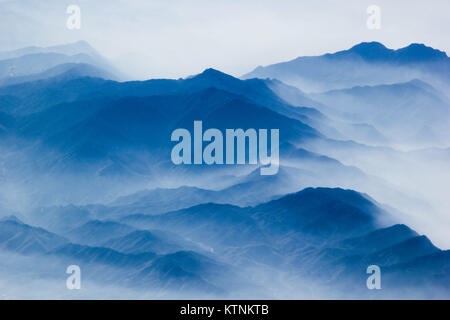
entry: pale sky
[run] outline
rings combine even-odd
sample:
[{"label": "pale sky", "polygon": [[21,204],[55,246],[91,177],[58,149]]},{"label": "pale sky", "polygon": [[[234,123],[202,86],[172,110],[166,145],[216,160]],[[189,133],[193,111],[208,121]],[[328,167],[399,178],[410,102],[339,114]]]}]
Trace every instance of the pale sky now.
[{"label": "pale sky", "polygon": [[[232,75],[239,76],[250,71],[259,65],[265,65],[288,60],[305,55],[315,55],[346,49],[361,41],[379,41],[392,48],[399,48],[414,42],[422,43],[450,53],[449,0],[418,1],[408,0],[271,0],[85,0],[0,0],[0,27],[1,31],[0,52],[31,45],[46,46],[86,40],[102,54],[134,78],[144,78],[167,77],[176,78],[198,73],[211,66]],[[66,29],[67,8],[71,3],[81,8],[81,30]],[[365,24],[369,16],[366,12],[368,5],[377,4],[381,10],[381,30],[369,30]]]}]

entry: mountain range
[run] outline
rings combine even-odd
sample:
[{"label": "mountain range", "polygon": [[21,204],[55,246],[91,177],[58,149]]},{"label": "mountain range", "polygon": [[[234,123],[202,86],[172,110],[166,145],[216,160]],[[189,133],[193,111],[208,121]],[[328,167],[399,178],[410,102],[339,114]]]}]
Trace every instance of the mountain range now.
[{"label": "mountain range", "polygon": [[[44,48],[30,47],[0,54],[0,217],[0,254],[7,256],[0,265],[0,277],[9,278],[14,269],[26,278],[32,275],[43,281],[60,279],[50,273],[76,263],[83,271],[83,279],[107,291],[113,285],[136,293],[151,292],[155,297],[250,298],[449,298],[450,251],[439,249],[434,240],[439,230],[446,230],[447,220],[433,209],[445,207],[445,190],[450,172],[447,159],[450,138],[447,53],[416,43],[394,51],[377,42],[359,44],[347,50],[315,57],[300,57],[291,61],[259,68],[240,78],[209,68],[198,74],[182,79],[152,79],[144,81],[122,81],[122,74],[86,42]],[[191,130],[196,120],[201,120],[205,128],[279,129],[280,160],[278,173],[273,176],[260,176],[258,165],[176,165],[171,162],[171,132],[179,127]],[[382,290],[367,290],[367,266],[376,264],[382,269]],[[49,265],[49,272],[34,271],[33,266]]]},{"label": "mountain range", "polygon": [[[0,244],[3,249],[11,252],[40,257],[48,256],[63,262],[78,263],[85,271],[85,277],[102,284],[114,276],[115,282],[127,287],[182,292],[200,291],[219,296],[247,288],[264,286],[257,281],[243,280],[248,272],[273,272],[281,269],[287,278],[299,279],[307,276],[311,281],[328,286],[329,290],[341,290],[345,287],[351,287],[353,291],[346,290],[345,297],[355,297],[370,294],[365,287],[364,269],[369,265],[376,264],[387,270],[387,280],[383,280],[383,286],[392,287],[390,295],[409,286],[423,289],[416,280],[409,277],[400,266],[407,264],[414,266],[412,270],[422,270],[421,279],[435,277],[449,266],[448,252],[436,248],[427,237],[419,235],[403,224],[385,225],[390,215],[369,197],[351,190],[320,188],[309,188],[253,207],[240,207],[223,204],[208,203],[157,215],[139,214],[125,215],[117,221],[90,220],[85,224],[72,230],[62,232],[58,235],[27,224],[14,217],[4,218],[0,223],[1,235]],[[443,273],[442,284],[436,284],[439,290],[447,290],[448,274]],[[267,283],[263,285],[278,287],[277,283]],[[433,294],[422,290],[422,295]],[[98,274],[102,272],[107,274],[103,277]],[[430,268],[430,260],[435,262]]]},{"label": "mountain range", "polygon": [[420,44],[414,43],[406,47],[395,50],[386,47],[378,42],[364,42],[354,46],[350,49],[326,54],[320,56],[300,57],[293,60],[264,67],[260,66],[251,72],[244,75],[243,79],[256,78],[275,78],[289,84],[295,85],[308,91],[323,91],[348,88],[359,85],[374,85],[409,81],[414,79],[423,77],[425,81],[448,89],[448,80],[450,60],[445,52]]}]

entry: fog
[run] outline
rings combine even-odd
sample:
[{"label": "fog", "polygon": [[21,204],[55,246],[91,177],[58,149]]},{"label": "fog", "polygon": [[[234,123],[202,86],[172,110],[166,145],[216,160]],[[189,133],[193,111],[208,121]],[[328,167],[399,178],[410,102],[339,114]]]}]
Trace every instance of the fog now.
[{"label": "fog", "polygon": [[366,9],[374,2],[353,0],[338,4],[331,0],[319,1],[301,1],[287,0],[279,2],[269,1],[213,1],[199,0],[194,3],[184,0],[170,1],[93,1],[81,0],[74,3],[81,8],[82,22],[80,31],[66,29],[67,8],[73,1],[4,0],[0,2],[0,28],[8,31],[3,33],[0,51],[10,50],[31,45],[44,46],[86,40],[118,66],[133,79],[158,78],[178,78],[197,73],[208,67],[213,67],[236,76],[246,73],[258,66],[294,59],[299,56],[318,55],[344,49],[362,41],[379,41],[392,48],[402,47],[412,42],[423,43],[446,51],[450,50],[448,42],[449,35],[447,14],[450,3],[445,0],[433,1],[432,7],[425,1],[395,1],[383,0],[376,3],[381,9],[381,30],[371,30],[366,27],[367,16]]},{"label": "fog", "polygon": [[[63,51],[72,68],[62,74],[53,74],[54,51],[3,60],[0,87],[0,285],[3,299],[155,299],[190,298],[247,299],[448,298],[448,259],[450,219],[450,99],[446,55],[422,46],[414,48],[401,66],[387,60],[378,64],[365,59],[321,60],[303,59],[297,69],[269,68],[257,79],[245,80],[228,75],[242,76],[258,66],[347,49],[362,41],[379,41],[393,49],[416,42],[449,52],[448,1],[435,1],[432,8],[427,2],[379,1],[383,19],[379,31],[366,28],[368,1],[350,1],[338,4],[334,1],[190,1],[76,1],[81,10],[81,30],[66,29],[68,1],[0,0],[0,28],[13,31],[1,35],[0,52],[30,46],[61,45],[84,39],[99,51],[97,56],[86,42],[68,44]],[[261,164],[191,165],[191,161],[171,161],[171,131],[202,120],[206,127],[274,130],[280,157],[273,155],[276,175],[261,175]],[[378,292],[366,290],[367,264],[382,265],[387,290]],[[67,290],[65,267],[74,264],[82,266],[82,290]],[[17,64],[22,70],[16,86],[7,86],[8,80],[17,80],[9,69]],[[162,77],[180,79],[176,81],[124,81]],[[76,70],[78,53],[84,57],[85,71]],[[422,55],[425,62],[416,65],[407,59]],[[245,160],[251,152],[240,152]],[[36,69],[29,66],[38,60]]]}]

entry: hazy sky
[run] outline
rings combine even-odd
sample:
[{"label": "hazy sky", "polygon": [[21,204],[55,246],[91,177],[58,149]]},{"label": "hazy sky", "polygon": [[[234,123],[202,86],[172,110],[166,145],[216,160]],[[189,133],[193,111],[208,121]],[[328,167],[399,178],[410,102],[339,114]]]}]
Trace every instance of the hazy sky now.
[{"label": "hazy sky", "polygon": [[[240,75],[250,71],[257,66],[288,60],[304,55],[313,55],[345,49],[362,41],[379,41],[392,48],[398,48],[413,42],[424,43],[450,53],[449,0],[418,1],[406,0],[348,0],[344,1],[320,0],[159,0],[0,0],[0,26],[1,32],[0,51],[9,50],[31,45],[45,46],[71,42],[78,40],[85,40],[122,69],[137,78],[164,77],[182,77],[199,72],[208,67],[213,67],[234,75]],[[66,29],[67,8],[72,3],[81,8],[81,30]],[[381,30],[371,30],[366,27],[368,5],[377,4],[381,10]]]}]

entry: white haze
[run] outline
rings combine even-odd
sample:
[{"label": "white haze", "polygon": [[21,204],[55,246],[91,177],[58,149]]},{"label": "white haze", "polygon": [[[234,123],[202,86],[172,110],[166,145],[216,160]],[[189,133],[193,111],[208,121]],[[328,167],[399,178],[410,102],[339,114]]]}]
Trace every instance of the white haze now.
[{"label": "white haze", "polygon": [[[46,46],[82,40],[86,40],[135,79],[166,77],[176,78],[194,74],[208,67],[212,67],[237,76],[249,72],[257,66],[289,60],[299,56],[316,55],[346,49],[361,41],[379,41],[392,48],[403,47],[413,42],[423,43],[450,52],[448,20],[450,2],[446,0],[427,1],[379,0],[375,4],[381,8],[381,30],[370,30],[366,27],[367,7],[375,3],[371,0],[334,1],[330,0],[315,1],[225,0],[210,1],[206,0],[144,1],[135,0],[93,1],[51,0],[47,1],[29,0],[2,0],[0,4],[0,28],[2,32],[1,52],[31,45]],[[66,25],[66,7],[71,4],[80,5],[82,21],[81,30],[67,30]]]}]

